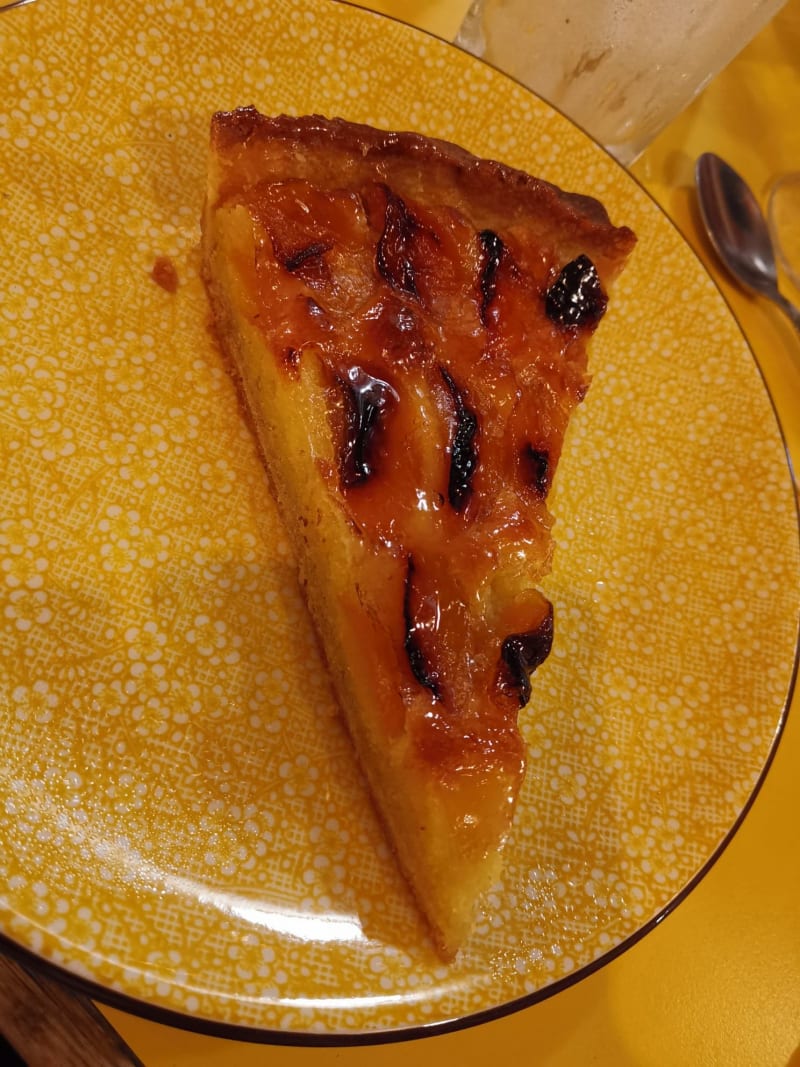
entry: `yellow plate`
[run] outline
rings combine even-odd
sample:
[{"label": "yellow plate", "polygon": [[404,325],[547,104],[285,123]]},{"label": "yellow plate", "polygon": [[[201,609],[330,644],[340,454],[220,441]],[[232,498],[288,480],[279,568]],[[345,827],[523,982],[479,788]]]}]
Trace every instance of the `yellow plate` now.
[{"label": "yellow plate", "polygon": [[[436,39],[362,10],[320,0],[47,1],[3,15],[0,85],[0,323],[0,868],[2,932],[8,941],[92,984],[96,994],[191,1025],[240,1027],[239,1035],[301,1041],[397,1036],[474,1021],[551,993],[607,959],[656,922],[701,874],[743,814],[770,758],[793,679],[799,566],[794,495],[772,406],[735,321],[692,253],[639,187],[585,136],[516,84]],[[531,761],[501,884],[490,894],[466,951],[448,968],[436,959],[380,834],[335,711],[251,438],[207,329],[207,306],[197,270],[208,119],[213,110],[253,102],[266,112],[318,112],[441,136],[605,200],[613,219],[635,228],[641,240],[593,348],[594,386],[572,425],[554,496],[559,550],[548,588],[559,620],[555,652],[535,677],[533,706],[522,717]],[[173,258],[181,283],[174,296],[155,285],[149,273],[157,254]]]}]

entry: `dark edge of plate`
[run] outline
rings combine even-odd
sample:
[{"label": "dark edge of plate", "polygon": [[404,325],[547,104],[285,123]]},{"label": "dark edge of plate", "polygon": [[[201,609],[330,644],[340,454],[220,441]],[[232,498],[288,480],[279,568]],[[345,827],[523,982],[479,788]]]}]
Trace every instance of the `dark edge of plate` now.
[{"label": "dark edge of plate", "polygon": [[[148,1002],[130,993],[115,990],[73,972],[67,966],[45,958],[18,943],[0,930],[0,949],[33,971],[39,970],[97,1002],[156,1023],[207,1036],[256,1044],[317,1047],[352,1047],[400,1043],[464,1030],[497,1020],[536,1005],[581,982],[621,956],[661,924],[698,886],[733,840],[759,794],[773,762],[785,728],[800,669],[800,608],[796,626],[794,659],[786,697],[766,759],[748,799],[729,830],[694,876],[662,909],[637,930],[600,957],[536,991],[483,1010],[458,1017],[387,1030],[341,1031],[327,1032],[275,1030],[199,1017]],[[637,177],[616,162],[611,154],[559,108],[541,97],[536,97],[580,131],[638,186],[677,234],[717,289],[740,333],[759,374],[774,415],[794,493],[796,528],[800,541],[800,502],[797,483],[785,435],[772,394],[747,338],[729,301],[677,224],[666,213]],[[538,96],[517,79],[445,39],[397,18],[364,8],[350,0],[334,0],[368,19],[388,20],[403,26],[409,31],[437,41],[490,68],[531,95]]]}]

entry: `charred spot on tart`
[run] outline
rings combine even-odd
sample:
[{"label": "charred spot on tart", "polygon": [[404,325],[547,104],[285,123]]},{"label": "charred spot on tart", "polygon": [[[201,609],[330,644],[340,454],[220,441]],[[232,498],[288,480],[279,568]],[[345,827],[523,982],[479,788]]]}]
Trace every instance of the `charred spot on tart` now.
[{"label": "charred spot on tart", "polygon": [[547,291],[545,297],[545,307],[547,316],[557,325],[570,327],[577,326],[596,327],[605,312],[607,305],[607,297],[601,285],[595,265],[587,255],[581,255],[565,265]]},{"label": "charred spot on tart", "polygon": [[285,269],[291,273],[297,273],[308,260],[319,260],[332,247],[330,243],[316,242],[299,249],[286,253],[282,261]]},{"label": "charred spot on tart", "polygon": [[531,692],[530,676],[549,657],[553,640],[553,613],[552,606],[547,600],[545,614],[539,623],[529,631],[509,635],[502,643],[501,654],[502,662],[505,668],[505,676],[502,680],[502,684],[505,689],[516,692],[520,708],[524,707],[530,698]]},{"label": "charred spot on tart", "polygon": [[408,554],[406,564],[406,572],[404,580],[403,613],[405,633],[404,640],[404,647],[411,672],[419,684],[430,691],[437,701],[442,701],[438,671],[432,666],[420,643],[418,635],[429,627],[418,617],[414,607],[415,591],[414,581],[415,571],[413,556]]},{"label": "charred spot on tart", "polygon": [[418,231],[418,222],[408,209],[404,201],[387,187],[385,191],[386,199],[382,232],[377,244],[376,255],[376,265],[379,273],[393,289],[414,297],[418,297],[418,291],[415,272],[411,254],[414,239]]},{"label": "charred spot on tart", "polygon": [[320,242],[316,241],[300,247],[284,248],[273,238],[273,251],[276,259],[287,272],[301,279],[311,285],[323,283],[329,279],[330,272],[324,256],[334,246],[329,242]]},{"label": "charred spot on tart", "polygon": [[528,441],[522,449],[520,458],[523,481],[533,492],[537,498],[542,499],[546,498],[550,488],[552,474],[549,449],[536,447]]},{"label": "charred spot on tart", "polygon": [[505,252],[505,246],[500,236],[490,229],[486,229],[479,232],[478,239],[481,249],[481,256],[479,277],[478,281],[480,293],[479,315],[482,324],[486,326],[488,310],[495,296],[497,287],[497,274]]},{"label": "charred spot on tart", "polygon": [[389,382],[372,375],[359,366],[349,367],[344,376],[336,375],[336,381],[340,388],[344,399],[345,424],[340,463],[340,479],[343,487],[350,488],[365,483],[375,472],[375,455],[377,439],[381,428],[381,420],[390,404],[397,401],[397,393]]},{"label": "charred spot on tart", "polygon": [[440,366],[440,372],[454,405],[455,421],[450,446],[450,464],[448,482],[448,498],[452,507],[458,512],[463,510],[472,492],[472,480],[478,465],[478,453],[475,441],[478,430],[478,419],[476,414],[466,403],[464,394],[446,369]]},{"label": "charred spot on tart", "polygon": [[281,353],[281,362],[288,371],[292,372],[296,372],[299,366],[300,356],[300,351],[296,347],[290,346],[286,346]]}]

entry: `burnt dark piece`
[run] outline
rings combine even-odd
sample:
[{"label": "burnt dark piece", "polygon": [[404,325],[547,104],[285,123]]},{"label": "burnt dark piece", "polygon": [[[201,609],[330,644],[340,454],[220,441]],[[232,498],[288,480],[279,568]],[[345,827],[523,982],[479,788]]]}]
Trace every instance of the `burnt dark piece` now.
[{"label": "burnt dark piece", "polygon": [[550,473],[549,451],[542,449],[538,449],[528,442],[522,450],[522,458],[523,476],[527,484],[531,487],[538,498],[543,499],[547,496],[550,486]]},{"label": "burnt dark piece", "polygon": [[283,261],[283,265],[288,272],[294,273],[298,272],[308,260],[319,260],[332,246],[329,244],[319,243],[315,243],[295,251],[286,256]]},{"label": "burnt dark piece", "polygon": [[472,493],[472,479],[478,464],[478,453],[475,444],[475,439],[478,429],[478,421],[476,413],[466,405],[463,394],[446,369],[440,367],[441,374],[455,405],[456,423],[452,439],[448,488],[448,498],[451,505],[458,513],[463,509]]},{"label": "burnt dark piece", "polygon": [[548,605],[548,611],[543,621],[536,629],[528,632],[510,635],[503,641],[501,653],[502,658],[510,673],[511,683],[518,693],[520,707],[524,707],[531,695],[530,675],[546,660],[550,653],[553,639],[553,616],[552,605]]},{"label": "burnt dark piece", "polygon": [[343,486],[349,488],[363,483],[374,474],[374,451],[381,417],[392,400],[396,400],[397,395],[389,383],[374,377],[358,366],[348,369],[346,378],[337,377],[336,381],[342,389],[345,401],[345,413],[346,421],[340,471]]},{"label": "burnt dark piece", "polygon": [[607,304],[607,298],[602,288],[594,265],[587,255],[581,255],[564,267],[555,281],[547,291],[545,301],[546,312],[551,321],[561,326],[596,326],[605,312]]},{"label": "burnt dark piece", "polygon": [[413,558],[409,553],[407,560],[407,566],[404,587],[403,607],[405,631],[404,647],[412,673],[416,679],[421,685],[430,690],[437,701],[441,701],[438,672],[431,668],[423,651],[418,644],[416,636],[417,625],[413,616],[412,605],[413,582],[415,570]]},{"label": "burnt dark piece", "polygon": [[486,318],[489,307],[496,293],[498,270],[505,250],[505,246],[502,240],[494,231],[487,229],[478,233],[478,238],[481,245],[482,257],[479,279],[479,284],[481,295],[480,318],[483,325],[487,324]]},{"label": "burnt dark piece", "polygon": [[292,370],[294,370],[299,366],[300,351],[296,348],[288,345],[281,354],[283,365]]},{"label": "burnt dark piece", "polygon": [[379,272],[390,285],[395,289],[416,297],[418,293],[414,269],[410,254],[413,240],[418,228],[418,224],[413,216],[407,209],[404,201],[386,188],[387,199],[383,230],[377,246],[376,263]]}]

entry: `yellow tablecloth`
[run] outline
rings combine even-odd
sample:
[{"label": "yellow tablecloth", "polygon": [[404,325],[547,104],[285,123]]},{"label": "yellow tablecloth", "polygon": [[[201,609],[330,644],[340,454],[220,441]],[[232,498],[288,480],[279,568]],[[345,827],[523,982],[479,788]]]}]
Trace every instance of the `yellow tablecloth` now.
[{"label": "yellow tablecloth", "polygon": [[[569,990],[524,1012],[476,1029],[417,1042],[373,1048],[335,1049],[276,1048],[250,1045],[173,1030],[108,1008],[102,1011],[148,1067],[203,1067],[228,1063],[241,1067],[329,1067],[340,1063],[396,1067],[412,1058],[420,1066],[437,1063],[483,1067],[489,1058],[548,1067],[800,1067],[800,708],[797,699],[770,775],[740,832],[705,880],[661,926],[617,960]],[[751,343],[774,398],[792,455],[800,459],[800,341],[776,308],[746,296],[723,276],[699,232],[692,190],[693,161],[704,150],[716,151],[744,173],[762,198],[771,177],[800,163],[800,0],[790,0],[785,9],[684,114],[666,130],[634,167],[634,172],[676,222],[719,282]],[[465,0],[375,0],[364,4],[451,39],[466,7]]]}]

